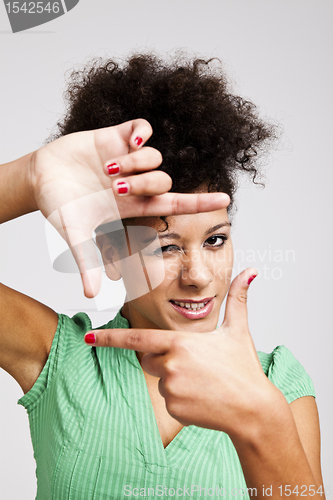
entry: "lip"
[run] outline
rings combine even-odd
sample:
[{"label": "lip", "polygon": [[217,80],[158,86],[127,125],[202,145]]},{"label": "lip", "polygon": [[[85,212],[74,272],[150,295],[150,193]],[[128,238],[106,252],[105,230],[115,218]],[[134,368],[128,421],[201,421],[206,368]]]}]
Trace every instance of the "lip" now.
[{"label": "lip", "polygon": [[212,297],[204,298],[196,300],[186,299],[172,299],[173,301],[187,303],[200,303],[209,301],[215,298],[215,296]]},{"label": "lip", "polygon": [[214,300],[215,296],[210,298],[206,298],[198,301],[192,300],[177,300],[177,302],[184,302],[193,303],[208,302],[203,308],[198,311],[188,309],[178,306],[174,302],[170,301],[170,303],[175,310],[183,316],[189,319],[200,319],[205,317],[209,315],[213,308],[214,304]]}]

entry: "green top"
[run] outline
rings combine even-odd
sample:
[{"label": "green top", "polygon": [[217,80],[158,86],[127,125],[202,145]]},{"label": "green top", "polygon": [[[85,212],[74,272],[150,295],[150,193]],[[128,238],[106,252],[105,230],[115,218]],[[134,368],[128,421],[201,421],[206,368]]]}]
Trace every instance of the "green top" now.
[{"label": "green top", "polygon": [[[84,333],[91,329],[91,321],[85,313],[78,313],[72,319],[61,314],[48,360],[33,388],[20,399],[19,403],[27,409],[35,458],[37,465],[37,500],[107,500],[138,496],[142,498],[178,496],[235,498],[235,487],[243,498],[248,498],[245,481],[236,451],[228,435],[222,432],[192,426],[184,427],[164,450],[160,436],[144,375],[134,351],[115,348],[97,348],[86,345],[83,340]],[[288,402],[307,395],[315,396],[311,380],[302,367],[285,346],[279,346],[270,354],[258,353],[264,371],[270,380],[283,392]],[[128,322],[119,314],[103,328],[129,328]]]}]

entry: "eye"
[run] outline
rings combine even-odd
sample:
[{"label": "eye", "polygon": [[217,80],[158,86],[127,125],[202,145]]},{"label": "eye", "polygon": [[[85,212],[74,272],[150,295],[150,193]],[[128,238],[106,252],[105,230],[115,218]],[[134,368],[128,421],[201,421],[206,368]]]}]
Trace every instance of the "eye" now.
[{"label": "eye", "polygon": [[214,235],[210,237],[205,241],[204,246],[217,247],[222,247],[228,239],[228,236],[224,235]]},{"label": "eye", "polygon": [[165,253],[180,250],[178,249],[180,248],[175,245],[168,245],[166,246],[162,246],[161,249],[162,253]]},{"label": "eye", "polygon": [[167,245],[160,247],[159,245],[158,247],[154,249],[150,248],[148,252],[147,248],[142,251],[143,254],[149,256],[162,257],[163,253],[165,255],[171,254],[175,252],[180,250],[178,246],[174,245]]}]

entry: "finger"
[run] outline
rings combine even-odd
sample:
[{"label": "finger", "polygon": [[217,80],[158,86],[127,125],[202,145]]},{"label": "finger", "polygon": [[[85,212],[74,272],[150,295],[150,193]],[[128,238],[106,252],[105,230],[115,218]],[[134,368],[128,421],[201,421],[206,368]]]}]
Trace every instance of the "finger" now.
[{"label": "finger", "polygon": [[150,138],[153,132],[152,128],[150,124],[147,120],[138,118],[140,119],[131,120],[117,126],[118,131],[123,140],[125,141],[135,150],[143,146],[146,141]]},{"label": "finger", "polygon": [[125,175],[129,175],[138,172],[142,172],[156,168],[162,163],[162,155],[158,150],[149,147],[145,147],[137,151],[119,157],[111,160],[105,163],[104,168],[105,173],[109,176],[118,175],[116,176]]},{"label": "finger", "polygon": [[[80,209],[79,202],[83,200],[82,197],[74,202],[68,203],[50,214],[47,219],[58,231],[68,245],[80,272],[85,296],[89,298],[96,296],[100,288],[101,282],[101,271],[95,244],[90,235],[82,229],[74,229],[68,221],[75,222],[76,211]],[[60,258],[57,263],[57,270],[64,272],[70,272],[67,267],[71,268],[71,263],[66,256],[66,251],[64,259]]]},{"label": "finger", "polygon": [[166,193],[172,186],[172,181],[169,175],[162,171],[153,171],[140,174],[140,175],[126,177],[114,181],[112,186],[113,190],[116,195],[152,196],[155,196]]},{"label": "finger", "polygon": [[[58,256],[53,263],[53,268],[57,271],[67,273],[77,272],[77,266],[80,272],[85,296],[89,298],[95,297],[99,291],[101,283],[101,276],[100,263],[97,256],[95,244],[91,238],[88,238],[84,241],[75,245],[70,244],[70,238],[65,238],[70,248]],[[75,263],[72,261],[74,256]]]},{"label": "finger", "polygon": [[81,278],[84,290],[84,295],[88,298],[94,298],[98,293],[100,289],[101,283],[101,271],[96,252],[92,239],[91,242],[91,249],[88,255],[86,252],[82,257],[82,266],[81,261],[76,259],[78,266],[80,270]]},{"label": "finger", "polygon": [[95,245],[91,239],[78,244],[74,247],[72,246],[67,250],[61,253],[53,262],[53,268],[57,271],[65,273],[76,273],[79,267],[79,273],[80,271],[85,296],[88,298],[92,298],[96,296],[100,290],[101,280],[100,262],[98,260],[95,249]]},{"label": "finger", "polygon": [[[94,130],[92,135],[95,147],[98,152],[98,156],[102,161],[103,163],[108,159],[127,154],[131,151],[142,147],[152,134],[152,129],[149,123],[143,119],[138,119],[136,120],[131,120],[115,126],[112,126]],[[79,134],[83,134],[88,132],[85,132]]]},{"label": "finger", "polygon": [[138,351],[147,353],[162,354],[167,352],[170,348],[174,333],[170,331],[158,330],[132,329],[104,329],[100,330],[95,330],[87,333],[84,340],[88,344],[100,347],[114,347]]},{"label": "finger", "polygon": [[[101,284],[101,271],[95,244],[92,239],[86,236],[82,235],[82,237],[69,237],[67,242],[70,242],[70,248],[79,269],[84,290],[84,293],[87,298],[93,298],[98,294]],[[82,239],[82,241],[78,243],[78,239]]]},{"label": "finger", "polygon": [[142,199],[131,198],[130,214],[129,212],[126,217],[159,216],[175,215],[208,212],[225,208],[229,205],[230,199],[228,195],[224,193],[211,193],[189,194],[166,193],[159,196],[154,196],[150,198],[147,198],[146,203],[142,203]]},{"label": "finger", "polygon": [[209,193],[189,194],[167,193],[159,197],[152,198],[147,205],[147,215],[153,214],[156,210],[157,211],[156,215],[167,215],[190,214],[195,213],[208,212],[225,208],[229,205],[230,199],[228,195],[224,193]]},{"label": "finger", "polygon": [[225,326],[232,326],[248,327],[247,312],[247,295],[249,286],[252,280],[257,276],[258,272],[255,268],[248,268],[238,275],[232,282],[228,293],[223,324]]}]

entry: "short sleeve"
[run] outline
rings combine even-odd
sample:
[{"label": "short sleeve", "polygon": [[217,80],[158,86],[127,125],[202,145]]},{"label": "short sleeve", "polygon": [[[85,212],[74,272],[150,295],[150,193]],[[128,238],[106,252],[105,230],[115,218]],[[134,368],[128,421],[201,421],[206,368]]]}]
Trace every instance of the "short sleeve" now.
[{"label": "short sleeve", "polygon": [[92,328],[91,321],[89,317],[84,313],[79,313],[71,318],[62,314],[58,315],[58,323],[56,332],[54,337],[49,355],[41,373],[33,386],[24,396],[19,399],[18,403],[24,407],[30,412],[42,397],[49,387],[56,374],[70,353],[75,349],[85,349],[84,341],[82,342],[84,334]]},{"label": "short sleeve", "polygon": [[289,403],[303,396],[311,396],[315,397],[315,390],[311,379],[301,364],[286,347],[283,345],[275,348],[272,353],[268,354],[261,352],[257,352],[263,369],[268,378],[275,386],[279,388],[284,395],[288,403]]}]

